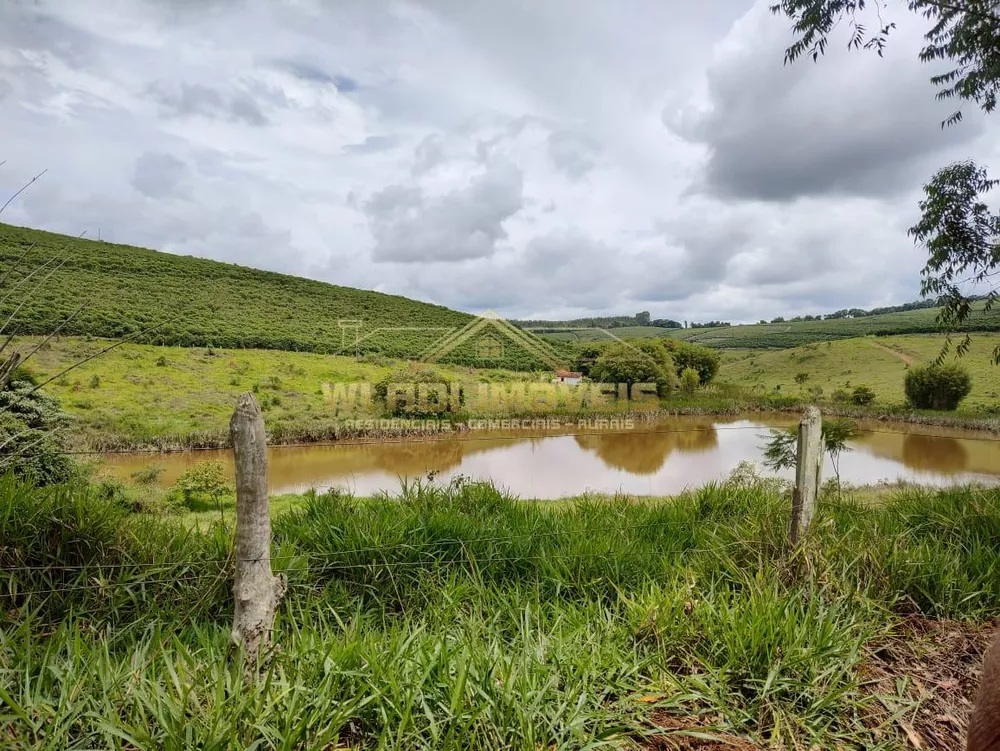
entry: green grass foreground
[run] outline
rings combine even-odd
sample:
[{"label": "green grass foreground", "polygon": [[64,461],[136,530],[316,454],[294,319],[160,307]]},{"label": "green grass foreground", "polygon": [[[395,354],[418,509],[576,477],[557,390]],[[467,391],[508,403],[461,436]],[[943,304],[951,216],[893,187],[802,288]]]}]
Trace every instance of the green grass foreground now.
[{"label": "green grass foreground", "polygon": [[[675,498],[643,503],[620,498],[555,504],[521,502],[482,484],[411,485],[394,498],[367,499],[315,494],[274,520],[274,564],[290,581],[276,625],[277,652],[260,685],[246,687],[229,644],[232,534],[218,525],[200,534],[168,519],[129,515],[82,487],[37,490],[0,479],[0,746],[17,749],[536,749],[667,748],[685,734],[716,733],[771,747],[890,749],[905,746],[906,729],[922,734],[929,747],[956,748],[959,726],[938,746],[922,717],[950,712],[961,726],[965,704],[933,709],[925,672],[919,692],[902,653],[916,657],[920,634],[942,622],[949,633],[975,632],[1000,611],[1000,491],[994,489],[900,490],[878,507],[828,499],[820,510],[807,553],[791,557],[786,547],[788,497],[780,484],[746,475]],[[980,651],[948,649],[978,666]],[[953,696],[969,696],[976,686],[962,679]]]}]

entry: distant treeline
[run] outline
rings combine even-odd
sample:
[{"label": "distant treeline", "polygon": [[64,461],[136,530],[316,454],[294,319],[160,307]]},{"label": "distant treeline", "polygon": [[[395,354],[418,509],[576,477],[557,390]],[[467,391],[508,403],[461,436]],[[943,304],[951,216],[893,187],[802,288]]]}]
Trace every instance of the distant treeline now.
[{"label": "distant treeline", "polygon": [[[858,318],[933,308],[939,306],[939,301],[935,299],[922,300],[910,302],[894,306],[877,307],[868,310],[857,308],[843,309],[824,315],[807,315],[788,318],[777,316],[769,321],[761,319],[759,324],[809,321],[832,320],[851,318]],[[698,325],[692,324],[692,328]]]},{"label": "distant treeline", "polygon": [[[644,311],[631,316],[625,315],[581,318],[563,321],[545,320],[529,320],[511,321],[518,327],[532,329],[536,334],[559,333],[572,328],[587,328],[608,329],[643,326],[673,329],[704,329],[730,327],[732,322],[717,320],[702,322],[682,322],[670,319],[652,319],[649,312]],[[938,307],[939,300],[929,299],[910,302],[899,305],[872,308],[867,310],[858,308],[846,308],[827,314],[805,315],[788,318],[777,316],[770,320],[760,319],[759,324],[830,320],[858,318]]]},{"label": "distant treeline", "polygon": [[549,320],[525,320],[511,321],[515,326],[532,329],[539,333],[554,333],[570,328],[595,328],[604,329],[646,326],[664,328],[684,328],[683,324],[678,321],[663,318],[653,319],[648,311],[644,311],[631,316],[625,315],[581,318],[561,321]]},{"label": "distant treeline", "polygon": [[936,299],[926,299],[928,300],[915,301],[895,306],[890,306],[873,308],[869,310],[864,310],[856,308],[839,310],[824,316],[825,319],[832,319],[845,318],[849,316],[854,317],[862,317],[930,308],[937,307],[940,302]]}]

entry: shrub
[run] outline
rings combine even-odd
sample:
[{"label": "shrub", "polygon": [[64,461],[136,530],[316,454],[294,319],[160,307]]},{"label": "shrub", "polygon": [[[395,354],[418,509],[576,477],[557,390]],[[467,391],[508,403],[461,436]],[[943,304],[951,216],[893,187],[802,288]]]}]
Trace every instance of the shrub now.
[{"label": "shrub", "polygon": [[852,400],[852,396],[846,391],[842,389],[836,389],[831,395],[832,400],[836,403],[840,404],[844,404]]},{"label": "shrub", "polygon": [[453,378],[433,368],[425,367],[409,367],[395,370],[376,383],[374,389],[374,397],[392,416],[403,417],[420,417],[458,411],[464,401],[464,392],[460,383]]},{"label": "shrub", "polygon": [[167,365],[167,360],[165,356],[161,355],[156,359],[155,364],[158,367],[163,367]]},{"label": "shrub", "polygon": [[666,339],[662,340],[664,347],[671,356],[678,376],[687,368],[692,368],[698,372],[700,383],[705,384],[709,383],[717,373],[721,363],[721,358],[718,352],[707,347],[675,339]]},{"label": "shrub", "polygon": [[680,377],[681,389],[687,393],[693,393],[700,383],[700,379],[698,371],[690,367],[685,369],[681,372]]},{"label": "shrub", "polygon": [[94,374],[90,379],[88,385],[92,389],[99,388],[101,384],[101,380],[98,374]]},{"label": "shrub", "polygon": [[71,478],[74,473],[74,466],[68,453],[64,432],[70,420],[56,399],[40,391],[32,392],[34,380],[26,371],[15,370],[8,381],[0,390],[0,472],[12,471],[15,476],[42,485],[63,482]]},{"label": "shrub", "polygon": [[795,375],[794,379],[797,384],[801,385],[805,383],[809,378],[809,374],[805,372],[800,372]]},{"label": "shrub", "polygon": [[190,506],[198,500],[207,497],[217,504],[222,496],[233,492],[233,488],[227,480],[224,466],[221,461],[214,460],[197,463],[180,476],[174,486],[174,490],[179,493],[185,505]]},{"label": "shrub", "polygon": [[907,398],[912,405],[918,408],[944,410],[955,410],[960,402],[971,390],[971,379],[967,370],[956,362],[945,365],[915,365],[907,371],[904,381],[904,387]]},{"label": "shrub", "polygon": [[870,404],[875,401],[876,396],[875,392],[869,387],[865,385],[859,385],[853,389],[850,399],[853,404],[861,406]]}]

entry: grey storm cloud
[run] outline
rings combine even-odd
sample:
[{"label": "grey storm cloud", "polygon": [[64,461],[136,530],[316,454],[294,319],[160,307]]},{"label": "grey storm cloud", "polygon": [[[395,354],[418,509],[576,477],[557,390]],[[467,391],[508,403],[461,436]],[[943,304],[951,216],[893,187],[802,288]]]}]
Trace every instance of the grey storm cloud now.
[{"label": "grey storm cloud", "polygon": [[373,255],[374,261],[411,263],[441,261],[456,261],[490,256],[495,252],[498,242],[507,238],[504,222],[514,216],[524,206],[523,173],[510,164],[493,164],[486,172],[472,178],[465,186],[440,195],[428,195],[421,187],[398,185],[390,186],[374,193],[364,205],[375,241]]},{"label": "grey storm cloud", "polygon": [[[916,62],[921,43],[919,29],[910,26],[892,35],[885,58],[846,49],[846,36],[836,34],[825,56],[814,62],[807,57],[783,66],[781,52],[790,40],[785,20],[774,18],[761,6],[733,29],[728,50],[708,71],[709,112],[692,118],[678,128],[682,134],[709,147],[710,156],[704,180],[709,191],[725,198],[789,201],[803,196],[834,195],[888,196],[911,187],[927,175],[927,158],[976,138],[981,132],[981,121],[973,117],[958,127],[941,129],[940,124],[954,109],[954,103],[936,101],[929,80],[935,69]],[[666,112],[665,121],[671,125],[671,112]]]},{"label": "grey storm cloud", "polygon": [[175,117],[198,115],[215,119],[224,119],[234,122],[240,122],[253,126],[264,126],[269,122],[256,102],[245,93],[226,94],[214,88],[196,83],[181,83],[177,88],[171,88],[161,84],[155,84],[150,87],[150,94],[159,103],[164,114]]},{"label": "grey storm cloud", "polygon": [[139,157],[136,161],[132,184],[140,193],[150,198],[159,199],[171,197],[176,194],[183,179],[187,173],[187,168],[184,162],[170,154],[162,153],[146,153]]}]

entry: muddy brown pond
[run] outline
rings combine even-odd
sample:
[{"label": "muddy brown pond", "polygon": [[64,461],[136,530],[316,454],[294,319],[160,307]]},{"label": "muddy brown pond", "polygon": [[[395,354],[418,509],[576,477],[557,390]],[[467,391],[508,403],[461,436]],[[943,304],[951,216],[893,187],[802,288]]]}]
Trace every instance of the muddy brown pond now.
[{"label": "muddy brown pond", "polygon": [[[761,465],[762,447],[770,427],[795,425],[795,416],[754,416],[750,418],[676,418],[655,422],[636,422],[633,429],[582,430],[571,424],[555,430],[488,431],[476,430],[427,439],[358,445],[353,443],[299,447],[276,446],[269,449],[269,480],[272,493],[300,492],[310,488],[342,487],[360,495],[397,490],[401,478],[425,477],[433,471],[442,483],[456,476],[489,480],[523,498],[554,499],[588,492],[666,495],[723,478],[745,460]],[[1000,483],[1000,437],[971,431],[905,424],[860,422],[862,432],[840,459],[841,478],[847,483],[862,484],[901,480],[934,485],[974,482]],[[169,486],[187,468],[200,461],[215,459],[223,461],[232,477],[232,452],[222,450],[136,456],[109,455],[102,458],[113,472],[123,477],[153,464],[164,468],[159,483]],[[827,458],[824,476],[832,477],[832,468]]]}]

